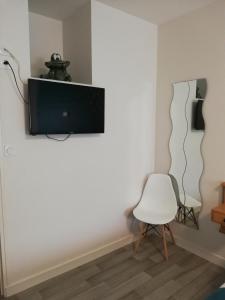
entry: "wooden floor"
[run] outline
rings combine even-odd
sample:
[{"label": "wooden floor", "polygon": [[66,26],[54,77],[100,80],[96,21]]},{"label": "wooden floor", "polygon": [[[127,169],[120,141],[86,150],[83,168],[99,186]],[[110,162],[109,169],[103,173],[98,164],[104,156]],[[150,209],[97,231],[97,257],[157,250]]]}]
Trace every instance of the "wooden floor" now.
[{"label": "wooden floor", "polygon": [[203,259],[188,252],[174,245],[169,245],[170,260],[166,262],[159,251],[161,248],[161,241],[157,238],[153,238],[153,241],[145,240],[141,246],[138,254],[134,256],[131,244],[124,248],[120,249],[97,260],[58,277],[41,284],[31,289],[9,298],[11,300],[97,300],[137,300],[141,299],[158,300],[204,300],[213,291],[225,282],[225,270],[208,262]]}]

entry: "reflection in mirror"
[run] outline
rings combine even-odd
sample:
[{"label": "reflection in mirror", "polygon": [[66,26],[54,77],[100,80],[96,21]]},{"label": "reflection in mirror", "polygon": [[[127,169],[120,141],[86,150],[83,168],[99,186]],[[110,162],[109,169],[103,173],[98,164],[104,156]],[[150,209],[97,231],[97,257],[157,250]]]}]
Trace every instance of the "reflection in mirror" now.
[{"label": "reflection in mirror", "polygon": [[172,131],[170,141],[171,164],[170,171],[171,178],[176,195],[178,204],[178,208],[177,221],[184,224],[199,229],[198,218],[202,203],[199,184],[199,183],[203,169],[203,162],[201,150],[201,145],[204,134],[205,126],[204,120],[202,112],[203,105],[207,90],[207,84],[206,79],[199,79],[190,81],[180,82],[173,84],[174,93],[171,105],[171,109]]}]

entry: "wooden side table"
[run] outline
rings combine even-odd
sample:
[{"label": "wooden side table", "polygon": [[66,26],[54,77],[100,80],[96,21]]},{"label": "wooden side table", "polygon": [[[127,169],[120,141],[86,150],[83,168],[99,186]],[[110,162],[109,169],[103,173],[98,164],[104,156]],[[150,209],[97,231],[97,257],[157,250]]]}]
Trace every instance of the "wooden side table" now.
[{"label": "wooden side table", "polygon": [[221,225],[220,228],[220,232],[225,233],[225,182],[222,183],[223,193],[223,203],[216,207],[212,209],[211,213],[211,217],[212,221]]},{"label": "wooden side table", "polygon": [[223,193],[223,203],[225,203],[225,182],[222,183]]},{"label": "wooden side table", "polygon": [[216,223],[220,224],[224,221],[225,217],[225,205],[224,203],[212,209],[211,214],[212,221]]}]

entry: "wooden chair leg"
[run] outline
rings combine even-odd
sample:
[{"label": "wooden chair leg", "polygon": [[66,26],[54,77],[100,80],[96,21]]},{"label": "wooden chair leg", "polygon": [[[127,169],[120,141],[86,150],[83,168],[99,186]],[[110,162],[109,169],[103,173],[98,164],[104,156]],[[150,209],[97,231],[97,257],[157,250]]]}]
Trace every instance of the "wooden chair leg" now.
[{"label": "wooden chair leg", "polygon": [[175,239],[172,231],[170,227],[170,224],[167,224],[167,227],[171,237],[171,239],[174,245],[176,245]]},{"label": "wooden chair leg", "polygon": [[199,225],[195,215],[195,212],[193,208],[191,208],[191,213],[195,226],[196,224],[197,229],[199,229]]},{"label": "wooden chair leg", "polygon": [[142,222],[140,222],[139,225],[140,230],[139,237],[135,244],[134,251],[136,254],[137,252],[139,247],[142,241],[145,237],[146,233],[146,230],[147,224],[146,224]]},{"label": "wooden chair leg", "polygon": [[168,260],[168,253],[167,244],[165,230],[165,225],[163,225],[161,226],[162,234],[163,243],[164,251],[164,255],[166,260]]}]

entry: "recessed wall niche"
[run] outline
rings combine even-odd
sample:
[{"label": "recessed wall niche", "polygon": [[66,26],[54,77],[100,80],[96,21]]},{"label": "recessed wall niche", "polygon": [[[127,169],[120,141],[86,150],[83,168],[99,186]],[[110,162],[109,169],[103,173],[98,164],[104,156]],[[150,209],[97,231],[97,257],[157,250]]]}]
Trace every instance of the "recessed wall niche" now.
[{"label": "recessed wall niche", "polygon": [[50,60],[51,54],[55,52],[61,54],[62,58],[70,61],[70,65],[68,71],[72,77],[72,81],[81,83],[92,84],[92,78],[91,29],[91,2],[87,0],[79,1],[73,4],[62,0],[61,1],[45,0],[29,0],[30,46],[31,70],[31,75],[34,77],[40,77],[40,75],[48,72],[48,70],[45,66],[45,62]]}]

